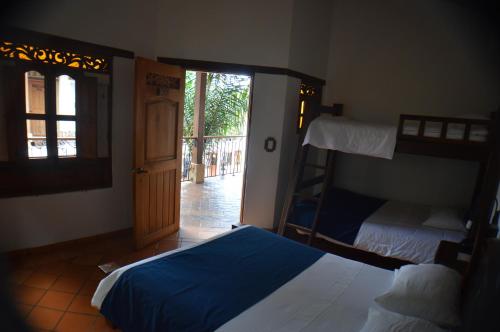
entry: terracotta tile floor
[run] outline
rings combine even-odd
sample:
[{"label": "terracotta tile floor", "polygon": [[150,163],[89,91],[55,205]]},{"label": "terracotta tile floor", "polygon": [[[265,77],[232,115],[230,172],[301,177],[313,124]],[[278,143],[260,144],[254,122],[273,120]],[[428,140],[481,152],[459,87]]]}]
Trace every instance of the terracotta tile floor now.
[{"label": "terracotta tile floor", "polygon": [[90,306],[90,300],[99,282],[105,275],[96,265],[113,262],[123,265],[167,251],[193,244],[218,234],[231,228],[231,224],[239,222],[242,175],[208,178],[204,184],[182,183],[181,231],[166,238],[139,251],[134,251],[132,233],[126,233],[103,241],[69,246],[44,254],[34,254],[11,261],[11,287],[15,302],[20,312],[34,331],[114,331],[106,323],[104,318],[97,310]]}]

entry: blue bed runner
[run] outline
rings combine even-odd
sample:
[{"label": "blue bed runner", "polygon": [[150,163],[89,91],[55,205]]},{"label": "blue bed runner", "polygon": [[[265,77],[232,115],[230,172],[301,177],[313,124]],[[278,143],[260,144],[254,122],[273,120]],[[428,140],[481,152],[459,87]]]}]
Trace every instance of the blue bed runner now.
[{"label": "blue bed runner", "polygon": [[[338,241],[353,245],[362,223],[366,219],[383,205],[387,201],[382,199],[367,196],[359,194],[346,190],[338,188],[331,188],[326,195],[322,210],[320,211],[319,224],[317,230],[320,233]],[[312,202],[302,202],[295,205],[293,215],[290,222],[299,225],[310,228],[313,220],[316,209],[316,203]]]},{"label": "blue bed runner", "polygon": [[323,256],[324,252],[303,245],[254,227],[246,227],[209,242],[132,268],[124,272],[108,293],[101,307],[101,313],[124,332],[171,331],[213,331],[239,314],[266,297],[306,269]]}]

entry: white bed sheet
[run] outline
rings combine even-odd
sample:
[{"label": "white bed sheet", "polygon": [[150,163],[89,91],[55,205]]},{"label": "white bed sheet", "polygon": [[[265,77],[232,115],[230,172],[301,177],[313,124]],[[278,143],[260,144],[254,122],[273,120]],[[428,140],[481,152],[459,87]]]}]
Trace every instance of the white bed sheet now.
[{"label": "white bed sheet", "polygon": [[252,307],[219,328],[218,331],[284,331],[327,331],[344,332],[359,331],[363,325],[367,317],[369,307],[374,304],[374,298],[387,291],[392,283],[394,272],[375,267],[330,254],[325,254],[322,258],[298,276]]},{"label": "white bed sheet", "polygon": [[342,116],[338,117],[327,115],[323,115],[311,121],[304,139],[303,145],[310,144],[316,147],[324,149],[336,150],[348,153],[358,154],[389,159],[393,158],[396,142],[397,127],[393,126],[367,123],[359,121],[355,121]]},{"label": "white bed sheet", "polygon": [[[367,317],[368,309],[373,303],[373,299],[388,290],[392,282],[394,272],[378,268],[330,254],[326,254],[307,269],[261,301],[220,327],[217,331],[326,331],[349,332],[359,331]],[[120,268],[101,281],[92,300],[92,305],[99,308],[106,295],[121,274],[131,267],[172,254],[169,252]],[[186,247],[175,251],[186,250]]]},{"label": "white bed sheet", "polygon": [[320,233],[317,236],[331,242],[367,251],[376,253],[382,256],[398,258],[416,263],[433,263],[440,241],[445,240],[455,242],[459,242],[464,239],[466,234],[462,232],[427,227],[422,225],[428,217],[430,212],[430,207],[422,205],[393,201],[388,201],[362,223],[356,238],[352,246],[345,244]]},{"label": "white bed sheet", "polygon": [[394,201],[389,201],[363,222],[353,246],[360,249],[374,252],[380,255],[399,258],[416,263],[433,263],[440,241],[445,240],[455,242],[459,242],[465,238],[465,233],[461,232],[427,227],[422,225],[429,215],[429,207]]}]

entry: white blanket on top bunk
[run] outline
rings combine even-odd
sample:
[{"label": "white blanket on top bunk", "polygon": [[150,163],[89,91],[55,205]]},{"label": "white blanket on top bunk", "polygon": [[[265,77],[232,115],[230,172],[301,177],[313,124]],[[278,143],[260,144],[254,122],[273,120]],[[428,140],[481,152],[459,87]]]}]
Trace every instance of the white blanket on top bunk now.
[{"label": "white blanket on top bunk", "polygon": [[348,153],[358,154],[389,159],[393,158],[396,142],[397,127],[393,126],[374,124],[357,121],[352,120],[342,116],[336,117],[329,115],[323,115],[311,121],[304,140],[303,145],[310,144],[316,147],[324,149],[336,150]]}]

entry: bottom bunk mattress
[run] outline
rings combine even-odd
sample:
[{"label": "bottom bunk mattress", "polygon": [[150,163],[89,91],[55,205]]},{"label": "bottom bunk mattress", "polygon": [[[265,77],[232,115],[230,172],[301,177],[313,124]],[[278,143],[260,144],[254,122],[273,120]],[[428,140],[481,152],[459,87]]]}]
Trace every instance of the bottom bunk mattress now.
[{"label": "bottom bunk mattress", "polygon": [[325,253],[253,227],[242,227],[190,248],[177,250],[153,257],[118,269],[101,281],[92,300],[92,305],[98,308],[103,315],[123,331],[156,331],[160,330],[193,331],[358,331],[362,326],[374,298],[389,289],[393,276],[393,272]]},{"label": "bottom bunk mattress", "polygon": [[[396,201],[389,201],[355,193],[339,188],[332,188],[327,194],[320,216],[320,222],[317,229],[317,236],[331,242],[375,253],[383,256],[392,257],[416,263],[433,263],[436,252],[441,241],[459,242],[465,238],[466,232],[448,230],[429,227],[422,225],[429,216],[430,207],[426,206]],[[294,208],[291,223],[310,228],[317,205],[313,202],[300,202]]]}]

